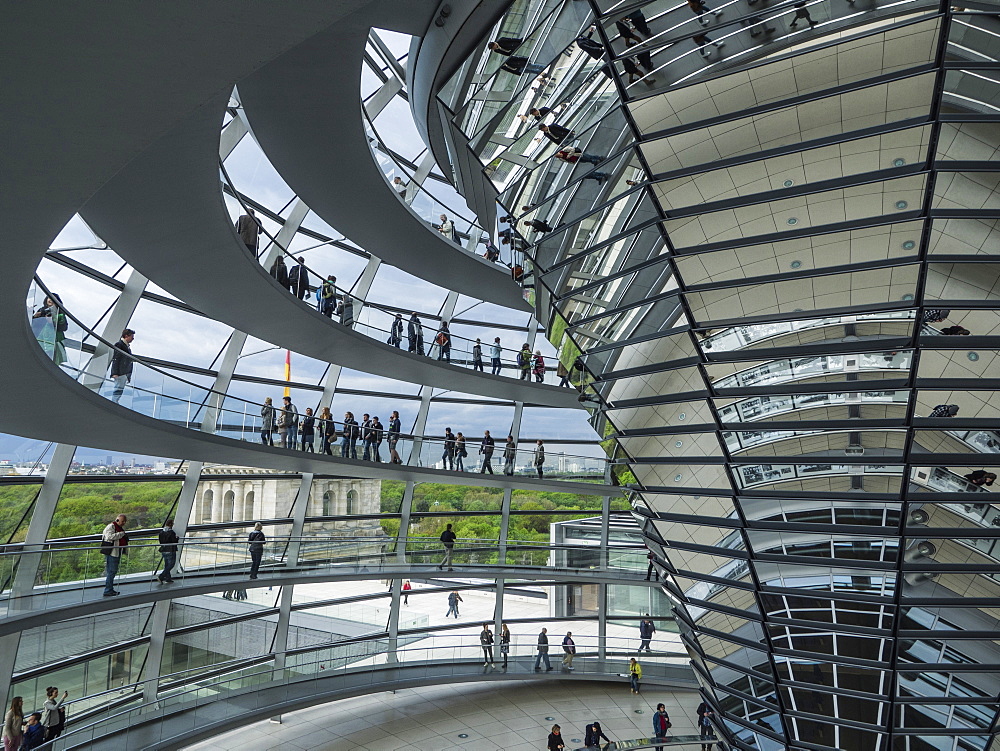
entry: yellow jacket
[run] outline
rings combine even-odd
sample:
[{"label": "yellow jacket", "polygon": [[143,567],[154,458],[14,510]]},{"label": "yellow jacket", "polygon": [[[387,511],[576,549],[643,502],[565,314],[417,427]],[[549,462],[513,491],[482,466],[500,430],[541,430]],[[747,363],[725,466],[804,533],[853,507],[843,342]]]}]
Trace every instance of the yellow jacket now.
[{"label": "yellow jacket", "polygon": [[642,678],[642,670],[641,666],[637,661],[633,664],[630,663],[630,674],[635,675],[637,680]]}]

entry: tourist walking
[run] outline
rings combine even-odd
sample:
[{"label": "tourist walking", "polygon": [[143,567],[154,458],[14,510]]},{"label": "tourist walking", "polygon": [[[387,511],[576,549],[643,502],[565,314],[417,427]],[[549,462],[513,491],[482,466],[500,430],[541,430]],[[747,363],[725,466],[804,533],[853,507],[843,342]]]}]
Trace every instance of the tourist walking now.
[{"label": "tourist walking", "polygon": [[299,426],[299,430],[301,441],[301,450],[315,453],[314,445],[315,435],[315,426],[316,420],[312,408],[306,408],[305,413],[300,422]]},{"label": "tourist walking", "polygon": [[24,721],[23,712],[23,701],[21,696],[16,696],[12,698],[10,706],[5,716],[2,738],[3,737],[4,751],[19,751],[22,742]]},{"label": "tourist walking", "polygon": [[443,361],[450,362],[451,340],[449,327],[447,321],[442,321],[438,332],[435,338],[435,342],[438,346],[438,360]]},{"label": "tourist walking", "polygon": [[261,431],[261,442],[265,445],[273,446],[273,432],[275,428],[275,410],[271,398],[267,397],[261,409],[262,424]]},{"label": "tourist walking", "polygon": [[[702,701],[696,710],[697,718],[696,722],[698,727],[700,740],[705,741],[714,741],[715,737],[712,722],[714,713],[710,705]],[[701,751],[711,751],[712,747],[712,743],[703,743],[701,747]]]},{"label": "tourist walking", "polygon": [[551,671],[552,669],[548,654],[549,647],[548,644],[547,629],[542,627],[537,639],[537,653],[534,670],[540,670],[541,662],[544,660],[546,671]]},{"label": "tourist walking", "polygon": [[[658,703],[652,720],[654,736],[658,739],[667,737],[668,732],[672,725],[663,703]],[[656,747],[659,749],[663,747]]]},{"label": "tourist walking", "polygon": [[336,426],[329,407],[323,407],[318,419],[319,424],[318,429],[321,437],[322,445],[321,450],[324,455],[332,455],[332,449],[331,445],[336,439]]},{"label": "tourist walking", "polygon": [[297,265],[293,266],[289,272],[289,281],[290,289],[295,296],[300,300],[304,299],[309,290],[309,277],[308,270],[304,262],[304,258],[300,256],[297,260]]},{"label": "tourist walking", "polygon": [[341,454],[343,458],[357,459],[356,443],[360,434],[360,429],[356,420],[351,412],[345,412],[344,423],[342,433]]},{"label": "tourist walking", "polygon": [[545,460],[545,451],[543,441],[539,439],[536,442],[533,459],[533,464],[536,470],[538,478],[543,478],[544,472],[543,467]]},{"label": "tourist walking", "polygon": [[401,591],[403,599],[403,605],[408,605],[408,593],[412,590],[412,586],[410,580],[404,580]]},{"label": "tourist walking", "polygon": [[64,730],[66,714],[64,704],[68,696],[68,691],[64,691],[60,699],[58,687],[47,687],[46,692],[46,700],[43,705],[42,719],[41,723],[45,730],[44,741],[50,741],[60,736]]},{"label": "tourist walking", "polygon": [[265,534],[262,531],[262,524],[258,521],[254,526],[254,530],[248,535],[248,547],[251,560],[251,566],[249,574],[249,579],[253,580],[258,578],[258,572],[262,560],[266,538]]},{"label": "tourist walking", "polygon": [[491,366],[491,373],[494,375],[499,375],[502,369],[501,358],[502,352],[501,341],[499,337],[496,337],[490,348]]},{"label": "tourist walking", "polygon": [[439,569],[443,569],[446,564],[449,571],[453,570],[452,565],[452,559],[454,544],[458,536],[452,530],[452,524],[448,523],[445,530],[442,533],[439,539],[444,547],[445,551],[444,557],[438,566]]},{"label": "tourist walking", "polygon": [[120,514],[103,529],[102,536],[101,552],[105,557],[105,580],[104,597],[116,596],[120,593],[114,589],[114,581],[118,571],[122,555],[128,543],[128,537],[124,530],[127,518],[124,514]]},{"label": "tourist walking", "polygon": [[445,618],[453,614],[457,620],[459,617],[458,603],[463,601],[460,595],[457,591],[452,591],[448,597],[449,608]]},{"label": "tourist walking", "polygon": [[456,435],[455,442],[455,469],[458,471],[465,471],[464,466],[464,460],[468,455],[466,445],[466,438],[460,430]]},{"label": "tourist walking", "polygon": [[630,658],[628,674],[630,683],[631,693],[634,694],[638,694],[640,689],[640,683],[642,675],[642,669],[636,658]]},{"label": "tourist walking", "polygon": [[503,474],[511,477],[514,473],[516,457],[516,444],[512,435],[508,435],[505,444],[503,453],[504,463]]},{"label": "tourist walking", "polygon": [[508,665],[508,660],[510,649],[511,634],[508,627],[505,623],[501,625],[500,642],[500,651],[503,657],[503,668],[506,669]]},{"label": "tourist walking", "polygon": [[114,344],[109,375],[115,383],[112,395],[112,402],[119,403],[125,388],[129,384],[133,372],[134,362],[132,358],[130,345],[136,336],[134,330],[127,328],[122,333],[120,340]]},{"label": "tourist walking", "polygon": [[646,617],[640,621],[639,627],[641,642],[638,651],[651,651],[650,644],[656,629],[654,624],[647,613]]},{"label": "tourist walking", "polygon": [[529,380],[529,377],[533,356],[527,343],[525,343],[517,354],[516,361],[519,371],[521,380]]},{"label": "tourist walking", "polygon": [[491,462],[495,447],[495,441],[491,436],[489,430],[485,430],[479,453],[483,456],[480,473],[486,473],[493,474]]},{"label": "tourist walking", "polygon": [[382,462],[380,454],[380,447],[383,440],[384,431],[384,427],[377,416],[373,416],[369,429],[368,443],[371,447],[371,461],[378,463]]},{"label": "tourist walking", "polygon": [[571,386],[570,381],[570,376],[569,371],[561,360],[557,362],[557,369],[556,373],[560,380],[558,386],[568,388]]},{"label": "tourist walking", "polygon": [[480,642],[484,657],[484,666],[493,665],[494,661],[493,647],[494,641],[494,633],[490,631],[488,623],[483,623],[483,629],[480,634]]},{"label": "tourist walking", "polygon": [[443,469],[450,470],[454,470],[454,462],[456,438],[452,432],[450,427],[447,427],[444,437],[442,459]]},{"label": "tourist walking", "polygon": [[552,728],[547,740],[547,747],[548,751],[564,751],[565,745],[561,733],[561,727],[556,723]]},{"label": "tourist walking", "polygon": [[327,279],[322,282],[320,290],[320,312],[328,318],[332,318],[337,306],[336,276],[328,275]]},{"label": "tourist walking", "polygon": [[260,228],[252,208],[247,208],[247,213],[240,216],[235,224],[235,229],[240,238],[248,250],[256,255],[258,247],[258,238]]},{"label": "tourist walking", "polygon": [[179,538],[173,529],[174,519],[167,519],[158,535],[159,549],[162,559],[162,570],[156,579],[161,583],[173,583],[172,570],[176,563]]},{"label": "tourist walking", "polygon": [[397,313],[392,323],[389,338],[387,343],[397,348],[400,348],[403,335],[403,325],[402,314]]},{"label": "tourist walking", "polygon": [[398,411],[393,411],[391,414],[387,436],[390,459],[390,463],[395,464],[401,464],[402,462],[397,450],[397,446],[400,438],[401,428],[401,423]]},{"label": "tourist walking", "polygon": [[408,352],[424,356],[424,346],[423,329],[422,324],[417,313],[413,312],[407,324],[408,346]]},{"label": "tourist walking", "polygon": [[564,654],[562,661],[563,666],[569,670],[573,670],[573,662],[576,652],[576,647],[571,632],[568,632],[562,641],[562,646]]},{"label": "tourist walking", "polygon": [[473,369],[476,371],[483,372],[484,370],[483,354],[481,340],[477,338],[472,349]]},{"label": "tourist walking", "polygon": [[278,412],[276,424],[282,448],[291,449],[297,449],[297,433],[298,413],[289,396],[283,397],[283,405]]},{"label": "tourist walking", "polygon": [[269,272],[270,274],[284,290],[289,290],[289,281],[288,270],[282,257],[280,254],[275,260]]},{"label": "tourist walking", "polygon": [[540,350],[536,350],[532,363],[532,372],[535,377],[535,381],[541,384],[544,380],[545,368],[545,362]]}]

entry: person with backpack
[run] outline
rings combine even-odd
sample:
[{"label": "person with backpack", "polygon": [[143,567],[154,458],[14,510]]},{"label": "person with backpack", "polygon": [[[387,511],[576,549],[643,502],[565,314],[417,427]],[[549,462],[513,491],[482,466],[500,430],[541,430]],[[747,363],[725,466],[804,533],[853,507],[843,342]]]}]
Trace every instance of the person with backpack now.
[{"label": "person with backpack", "polygon": [[[442,571],[446,564],[449,571],[453,570],[452,565],[452,561],[453,549],[457,536],[452,530],[452,524],[448,523],[445,530],[441,535],[439,539],[444,547],[445,551],[444,557],[438,566]],[[456,618],[457,616],[457,607],[456,609]]]},{"label": "person with backpack", "polygon": [[61,735],[65,726],[65,709],[64,704],[68,696],[68,691],[64,691],[60,699],[58,687],[46,687],[46,700],[43,705],[43,711],[41,721],[45,733],[44,740],[49,741],[53,740]]},{"label": "person with backpack", "polygon": [[[697,724],[701,741],[714,741],[715,737],[712,722],[714,713],[710,705],[706,702],[702,701],[697,709]],[[701,747],[701,751],[711,751],[712,743],[703,743]]]},{"label": "person with backpack", "polygon": [[563,666],[568,670],[574,670],[572,663],[576,653],[576,647],[571,632],[568,632],[562,641],[562,646],[564,654],[562,661]]},{"label": "person with backpack", "polygon": [[544,380],[545,370],[545,362],[540,350],[536,350],[532,363],[532,372],[535,377],[535,381],[541,384]]},{"label": "person with backpack", "polygon": [[283,407],[279,410],[277,423],[279,435],[281,439],[282,448],[295,449],[298,447],[298,425],[299,415],[295,406],[292,402],[291,397],[285,396],[283,399]]},{"label": "person with backpack", "polygon": [[176,563],[179,538],[173,529],[174,519],[167,519],[164,524],[158,535],[159,549],[163,563],[163,569],[157,577],[158,583],[173,583],[172,573],[172,569]]},{"label": "person with backpack", "polygon": [[529,346],[526,342],[517,354],[516,361],[520,374],[520,380],[529,380],[529,376],[531,368],[531,364],[533,357]]},{"label": "person with backpack", "polygon": [[350,411],[345,413],[342,435],[341,452],[342,458],[358,459],[357,454],[356,445],[360,432],[357,422]]},{"label": "person with backpack", "polygon": [[105,557],[105,580],[104,597],[118,596],[120,593],[114,589],[114,581],[120,565],[121,556],[127,552],[128,536],[123,527],[128,522],[125,514],[120,514],[103,529],[102,536],[101,552]]},{"label": "person with backpack", "polygon": [[258,578],[258,572],[262,559],[266,541],[266,537],[262,530],[262,524],[258,521],[254,526],[254,530],[248,535],[248,547],[251,560],[251,566],[249,575],[249,579],[254,580]]},{"label": "person with backpack", "polygon": [[440,362],[442,360],[450,363],[451,340],[449,327],[447,321],[442,321],[441,326],[434,340],[439,349],[437,358]]},{"label": "person with backpack", "polygon": [[258,241],[260,228],[253,209],[248,207],[247,213],[240,216],[235,224],[235,229],[240,238],[249,252],[256,254],[258,247]]},{"label": "person with backpack", "polygon": [[304,258],[300,256],[297,260],[297,265],[293,266],[289,272],[289,282],[292,293],[300,300],[304,299],[309,290],[309,277],[308,270],[304,262]]},{"label": "person with backpack", "polygon": [[332,319],[337,306],[336,276],[330,275],[322,282],[320,290],[320,312],[325,316]]},{"label": "person with backpack", "polygon": [[403,335],[403,323],[401,314],[397,313],[391,326],[389,339],[387,343],[397,348],[400,348]]}]

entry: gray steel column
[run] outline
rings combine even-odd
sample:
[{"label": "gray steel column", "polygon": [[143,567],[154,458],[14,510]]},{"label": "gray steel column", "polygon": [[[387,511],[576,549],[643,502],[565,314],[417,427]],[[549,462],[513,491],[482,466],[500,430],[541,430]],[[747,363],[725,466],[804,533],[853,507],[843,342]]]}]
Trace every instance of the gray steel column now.
[{"label": "gray steel column", "polygon": [[284,249],[288,248],[295,235],[309,211],[308,207],[301,199],[297,198],[286,220],[274,237],[274,241],[269,244],[260,262],[265,269],[269,269],[279,254],[284,253]]},{"label": "gray steel column", "polygon": [[[601,660],[606,659],[607,645],[607,584],[602,583],[598,585],[598,655]],[[610,512],[610,496],[603,496],[602,501],[602,520],[600,540],[600,546],[604,556],[602,563],[604,569],[608,567],[608,555]]]},{"label": "gray steel column", "polygon": [[401,512],[400,525],[397,535],[396,544],[396,557],[398,563],[406,563],[406,546],[408,535],[408,527],[411,513],[414,490],[417,483],[413,481],[407,481],[401,503],[400,514]]},{"label": "gray steel column", "polygon": [[[100,334],[102,338],[113,344],[120,339],[122,330],[127,326],[134,313],[148,282],[147,278],[133,268]],[[99,390],[104,381],[110,363],[111,347],[98,342],[94,353],[85,367],[81,383],[91,390]]]},{"label": "gray steel column", "polygon": [[212,388],[213,393],[209,398],[209,402],[201,424],[201,431],[213,433],[217,430],[219,413],[223,405],[224,395],[228,393],[234,372],[239,360],[247,338],[247,333],[234,330],[223,354]]},{"label": "gray steel column", "polygon": [[[293,568],[298,565],[300,552],[300,538],[302,537],[313,478],[313,473],[304,473],[292,508],[292,528],[290,534],[291,538],[286,551],[286,567]],[[274,656],[273,675],[276,680],[280,671],[284,670],[286,660],[284,653],[287,648],[291,605],[292,605],[294,588],[283,584],[280,597],[278,618],[272,648]],[[280,715],[272,719],[280,722]]]},{"label": "gray steel column", "polygon": [[389,77],[379,88],[375,93],[371,95],[363,106],[366,114],[369,120],[373,121],[403,88],[403,83],[398,79],[394,77]]},{"label": "gray steel column", "polygon": [[58,444],[55,449],[42,485],[36,498],[23,545],[23,552],[19,559],[10,594],[10,610],[17,610],[20,606],[19,598],[30,595],[43,559],[43,551],[49,529],[65,480],[76,450],[76,446]]},{"label": "gray steel column", "polygon": [[154,604],[150,618],[150,634],[147,654],[143,671],[143,685],[142,694],[144,704],[149,705],[157,701],[158,697],[158,687],[165,641],[165,632],[167,628],[171,600],[162,600]]},{"label": "gray steel column", "polygon": [[238,113],[223,129],[220,136],[220,160],[225,161],[245,135],[249,132],[249,128],[241,113]]}]

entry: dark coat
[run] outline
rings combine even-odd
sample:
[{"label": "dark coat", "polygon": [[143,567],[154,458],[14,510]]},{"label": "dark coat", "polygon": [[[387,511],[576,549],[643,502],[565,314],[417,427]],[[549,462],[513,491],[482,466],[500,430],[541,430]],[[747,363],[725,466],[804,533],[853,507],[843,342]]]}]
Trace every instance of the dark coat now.
[{"label": "dark coat", "polygon": [[127,355],[131,355],[131,350],[129,345],[121,339],[115,343],[110,368],[110,376],[132,376],[134,361]]}]

